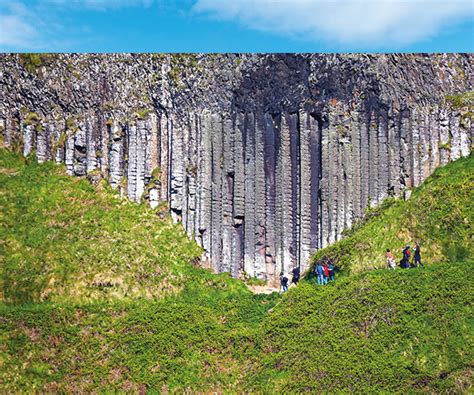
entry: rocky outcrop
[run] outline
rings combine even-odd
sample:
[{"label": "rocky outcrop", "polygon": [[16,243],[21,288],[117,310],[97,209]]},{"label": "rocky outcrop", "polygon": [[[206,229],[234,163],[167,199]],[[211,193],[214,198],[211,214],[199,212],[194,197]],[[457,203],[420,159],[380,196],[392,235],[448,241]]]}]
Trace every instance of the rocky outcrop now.
[{"label": "rocky outcrop", "polygon": [[296,266],[307,268],[310,253],[341,238],[343,231],[363,216],[367,208],[378,204],[389,196],[400,196],[419,184],[439,166],[470,153],[474,130],[471,111],[445,100],[446,95],[473,90],[473,55],[82,55],[44,55],[34,69],[27,67],[30,55],[0,55],[0,124],[5,144],[9,146],[20,145],[25,155],[35,154],[39,161],[53,160],[64,163],[69,174],[105,179],[125,196],[138,202],[146,199],[153,208],[166,203],[171,214],[204,249],[204,264],[237,275],[241,269],[258,278],[274,278]]}]

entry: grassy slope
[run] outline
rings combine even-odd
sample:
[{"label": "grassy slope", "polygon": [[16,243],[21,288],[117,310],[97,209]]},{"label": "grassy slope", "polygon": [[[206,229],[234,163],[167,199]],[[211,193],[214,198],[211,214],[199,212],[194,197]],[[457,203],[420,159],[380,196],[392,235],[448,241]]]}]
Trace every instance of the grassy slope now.
[{"label": "grassy slope", "polygon": [[191,265],[202,254],[197,245],[187,239],[180,227],[172,224],[168,218],[161,219],[152,209],[117,198],[104,184],[95,189],[88,181],[66,176],[63,168],[52,163],[38,164],[6,150],[0,150],[0,240],[1,286],[3,301],[0,306],[0,392],[30,391],[36,389],[55,391],[90,391],[99,388],[139,390],[145,387],[162,388],[217,388],[237,385],[241,379],[239,363],[243,356],[240,340],[252,337],[264,315],[278,301],[278,295],[254,296],[242,282],[234,280],[227,274],[218,275]]},{"label": "grassy slope", "polygon": [[51,163],[39,165],[33,161],[27,165],[25,159],[3,149],[0,153],[0,254],[2,274],[0,286],[4,300],[16,302],[26,302],[50,300],[94,299],[108,297],[143,297],[150,298],[176,292],[186,282],[200,278],[188,263],[199,259],[201,252],[195,243],[189,241],[184,233],[168,219],[160,219],[153,210],[118,198],[103,183],[97,190],[87,181],[65,175],[64,168]]},{"label": "grassy slope", "polygon": [[[4,282],[4,294],[23,296],[12,301],[36,301],[42,293],[29,294],[27,279],[33,273],[34,284],[52,274],[40,271],[42,259],[37,259],[34,250],[40,256],[57,258],[55,266],[68,265],[67,288],[57,280],[46,294],[48,302],[23,304],[0,304],[0,391],[7,392],[39,390],[88,392],[99,389],[138,391],[143,389],[202,390],[284,392],[354,390],[361,392],[387,390],[395,392],[430,391],[467,391],[472,380],[473,360],[472,282],[474,269],[470,253],[471,243],[461,231],[452,232],[450,241],[435,236],[444,234],[443,220],[433,239],[436,245],[450,244],[466,249],[466,253],[458,254],[465,262],[429,264],[426,270],[377,270],[348,276],[326,287],[319,287],[308,279],[286,294],[280,304],[277,295],[253,296],[241,283],[223,275],[217,276],[186,264],[198,254],[179,230],[165,220],[160,220],[149,209],[116,199],[104,189],[96,193],[85,182],[65,177],[55,165],[24,165],[21,159],[3,151],[1,157],[2,206],[9,205],[2,215],[2,267]],[[101,290],[74,284],[83,271],[109,272],[108,259],[96,267],[95,260],[102,255],[96,249],[108,249],[107,243],[83,235],[97,234],[97,227],[106,229],[121,218],[128,218],[114,228],[129,254],[118,272],[127,286],[139,290],[126,297],[120,285]],[[86,207],[72,229],[79,233],[71,240],[59,232],[50,246],[47,237],[41,237],[42,243],[28,244],[44,232],[48,209],[29,214],[28,206],[42,207],[52,197],[48,207],[61,207],[67,217],[69,192],[73,185],[76,199],[106,199],[100,205],[105,213],[119,211],[111,220],[107,214],[97,215],[87,210],[99,204],[79,205]],[[461,186],[473,176],[464,170],[473,164],[470,159],[448,165],[414,195],[413,200],[395,204],[409,207],[415,199],[424,199],[422,191],[457,179]],[[175,274],[176,283],[171,290],[158,292],[153,299],[145,290],[160,281],[151,277],[134,277],[139,264],[127,266],[126,261],[149,262],[148,274],[156,264],[162,272]],[[77,255],[53,246],[64,238],[66,243],[80,242],[87,250],[89,259],[75,260]],[[139,244],[146,235],[127,231],[129,227],[140,233],[137,223],[149,222],[150,232],[161,235],[150,243]],[[360,226],[356,234],[377,233],[378,219],[386,215],[383,209],[377,217]],[[469,193],[459,191],[457,205],[470,205]],[[21,265],[19,243],[31,249]],[[361,260],[361,251],[352,249],[352,260]],[[431,202],[431,210],[443,205]],[[167,258],[162,261],[156,259],[156,253]],[[16,247],[18,257],[9,257]],[[50,193],[41,193],[45,184]],[[430,214],[442,218],[443,212]],[[79,262],[88,269],[75,267]],[[57,182],[61,187],[54,193]]]},{"label": "grassy slope", "polygon": [[270,379],[272,391],[300,392],[305,391],[355,391],[362,393],[385,391],[394,392],[416,391],[443,392],[465,392],[471,386],[474,366],[473,337],[473,293],[474,265],[470,263],[457,264],[439,264],[425,269],[372,271],[344,278],[335,285],[321,287],[307,281],[290,291],[263,322],[259,346],[262,363],[249,379],[253,386],[263,386]]},{"label": "grassy slope", "polygon": [[414,241],[418,240],[422,250],[422,259],[428,265],[441,262],[472,260],[474,248],[473,240],[474,198],[474,154],[439,169],[420,186],[413,190],[411,198],[407,201],[391,199],[386,201],[381,207],[369,211],[366,219],[345,233],[349,236],[334,245],[318,251],[313,257],[313,262],[325,256],[334,258],[345,271],[355,273],[374,268],[386,267],[385,252],[387,248],[391,248],[398,262],[401,258],[401,249],[408,243],[414,246]]}]

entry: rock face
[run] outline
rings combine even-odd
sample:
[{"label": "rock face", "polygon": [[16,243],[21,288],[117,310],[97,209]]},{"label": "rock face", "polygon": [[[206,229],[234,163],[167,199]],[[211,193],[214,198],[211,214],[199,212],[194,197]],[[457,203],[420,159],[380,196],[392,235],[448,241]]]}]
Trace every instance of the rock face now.
[{"label": "rock face", "polygon": [[471,114],[443,99],[448,95],[473,90],[473,55],[150,55],[41,55],[39,61],[31,55],[4,54],[0,56],[0,124],[5,144],[9,146],[20,145],[25,155],[35,153],[39,161],[52,160],[65,163],[69,174],[106,179],[125,196],[135,201],[148,200],[153,209],[166,202],[174,221],[181,221],[188,234],[204,248],[203,264],[237,275],[242,269],[252,276],[272,279],[296,266],[307,268],[310,253],[341,238],[342,232],[362,216],[367,208],[378,204],[389,195],[399,196],[421,183],[438,166],[470,153],[474,130]]}]

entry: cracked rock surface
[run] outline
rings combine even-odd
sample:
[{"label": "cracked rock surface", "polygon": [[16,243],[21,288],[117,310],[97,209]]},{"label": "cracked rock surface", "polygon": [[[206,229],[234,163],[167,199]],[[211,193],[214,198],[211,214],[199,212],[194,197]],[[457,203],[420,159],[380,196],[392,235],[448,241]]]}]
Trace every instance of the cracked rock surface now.
[{"label": "cracked rock surface", "polygon": [[34,153],[39,161],[53,160],[64,163],[71,175],[106,179],[125,196],[138,202],[146,199],[153,208],[166,203],[174,220],[182,222],[186,232],[204,248],[203,264],[237,275],[241,269],[258,278],[273,279],[297,266],[307,267],[311,253],[341,238],[342,232],[362,216],[367,208],[381,203],[385,197],[406,195],[411,187],[418,185],[438,167],[470,153],[474,132],[473,118],[444,100],[446,96],[473,90],[473,56],[460,54],[410,55],[332,55],[312,54],[276,55],[183,55],[139,54],[79,55],[73,54],[43,55],[32,69],[30,54],[1,54],[0,59],[0,129],[6,146],[21,146],[25,156]]}]

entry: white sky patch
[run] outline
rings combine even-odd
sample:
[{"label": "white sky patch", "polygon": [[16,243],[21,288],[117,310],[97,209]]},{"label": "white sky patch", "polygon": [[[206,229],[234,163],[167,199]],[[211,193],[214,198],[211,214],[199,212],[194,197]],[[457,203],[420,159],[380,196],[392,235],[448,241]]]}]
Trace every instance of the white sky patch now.
[{"label": "white sky patch", "polygon": [[434,36],[444,28],[464,20],[474,20],[474,0],[468,0],[233,0],[229,1],[215,0],[197,0],[193,8],[194,12],[207,14],[218,20],[236,21],[248,28],[297,37],[309,40],[320,40],[331,43],[346,44],[380,45],[384,44],[407,45]]},{"label": "white sky patch", "polygon": [[23,3],[10,1],[11,2],[4,3],[0,9],[0,46],[7,48],[18,48],[22,49],[27,48],[36,48],[38,44],[38,32],[32,24],[34,18],[30,13],[27,7]]},{"label": "white sky patch", "polygon": [[16,15],[8,15],[0,14],[0,45],[10,47],[21,47],[19,48],[31,47],[37,36],[37,31],[20,17]]}]

